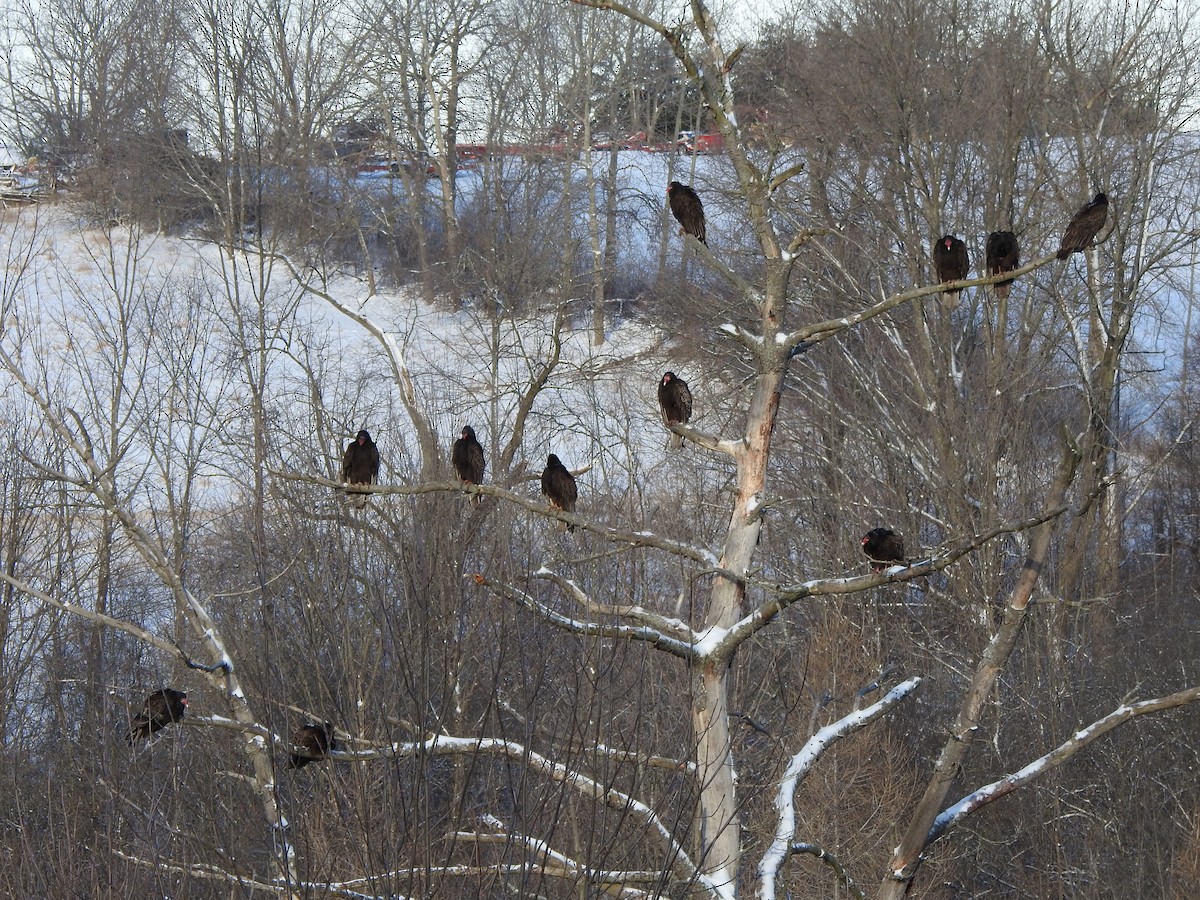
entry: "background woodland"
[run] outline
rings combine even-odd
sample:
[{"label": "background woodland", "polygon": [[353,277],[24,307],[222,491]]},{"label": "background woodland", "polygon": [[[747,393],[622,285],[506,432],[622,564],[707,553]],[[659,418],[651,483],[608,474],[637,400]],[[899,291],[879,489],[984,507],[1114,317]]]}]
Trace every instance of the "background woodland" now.
[{"label": "background woodland", "polygon": [[[1195,381],[1200,45],[1189,4],[850,0],[749,22],[739,8],[530,0],[53,0],[4,5],[7,137],[59,186],[52,200],[2,213],[0,302],[0,893],[21,897],[1195,897],[1200,891],[1200,533]],[[947,231],[965,238],[977,270],[988,231],[1012,228],[1031,267],[1002,299],[984,277],[947,312],[931,283],[930,242]],[[349,510],[337,487],[341,449],[362,426],[379,442],[384,472],[366,511]],[[577,533],[562,536],[535,486],[548,451],[581,472]],[[189,691],[185,723],[131,749],[123,738],[146,693],[166,685]],[[697,406],[684,451],[669,453],[653,390],[667,368],[689,381]],[[1100,245],[1061,263],[1047,260],[1072,213],[1100,189],[1112,203]],[[471,505],[449,471],[449,446],[465,423],[478,432],[489,461],[481,505]],[[709,249],[677,236],[663,193],[670,178],[696,185],[708,214]],[[306,719],[333,722],[343,750],[301,771],[284,770],[291,732]],[[902,532],[916,568],[871,575],[858,540],[877,524]],[[705,157],[620,150],[624,136],[669,143],[681,129],[722,133],[727,151]],[[382,153],[389,177],[363,178],[363,162]],[[465,159],[467,144],[525,149]]]}]

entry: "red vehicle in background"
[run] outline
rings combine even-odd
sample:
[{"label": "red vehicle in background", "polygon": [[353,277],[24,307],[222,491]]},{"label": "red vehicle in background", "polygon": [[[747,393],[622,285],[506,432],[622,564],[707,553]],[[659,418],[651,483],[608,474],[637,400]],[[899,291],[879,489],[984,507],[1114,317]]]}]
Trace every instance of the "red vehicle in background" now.
[{"label": "red vehicle in background", "polygon": [[681,131],[677,139],[677,146],[682,150],[689,153],[704,154],[720,153],[724,151],[724,141],[723,136],[717,133],[710,133],[696,134],[691,131]]}]

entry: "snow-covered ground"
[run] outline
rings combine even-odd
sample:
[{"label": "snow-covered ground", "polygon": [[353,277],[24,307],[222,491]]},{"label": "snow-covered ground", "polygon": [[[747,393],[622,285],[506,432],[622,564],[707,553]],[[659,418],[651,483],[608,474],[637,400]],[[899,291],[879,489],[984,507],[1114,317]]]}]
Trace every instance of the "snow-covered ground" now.
[{"label": "snow-covered ground", "polygon": [[[7,212],[7,264],[4,294],[5,347],[48,396],[53,407],[79,416],[102,454],[111,445],[120,484],[143,484],[143,505],[159,502],[164,481],[184,476],[164,463],[172,455],[195,455],[201,504],[219,509],[239,490],[238,447],[250,445],[252,395],[261,353],[271,468],[306,475],[335,478],[344,443],[362,426],[371,430],[384,458],[384,481],[411,481],[418,469],[416,432],[400,401],[384,345],[338,306],[368,318],[395,342],[415,383],[418,406],[442,438],[446,455],[463,424],[472,424],[488,452],[491,481],[496,449],[508,442],[520,399],[552,353],[554,310],[494,320],[473,305],[457,311],[424,303],[407,289],[370,295],[363,280],[343,275],[306,292],[281,264],[271,266],[251,250],[231,257],[202,242],[117,229],[106,232],[85,225],[67,203]],[[710,377],[676,355],[676,336],[634,320],[611,323],[603,346],[592,346],[587,310],[566,320],[560,360],[534,405],[515,467],[539,473],[549,451],[558,454],[571,469],[588,468],[580,478],[581,510],[596,491],[618,497],[637,484],[637,500],[677,490],[667,470],[666,433],[660,422],[655,391],[662,372],[671,368],[691,383],[697,397],[695,425],[719,430],[728,423],[708,400]],[[2,396],[6,419],[28,415],[28,402],[6,374]],[[721,466],[686,448],[672,463],[720,470]],[[536,481],[521,489],[536,493]]]}]

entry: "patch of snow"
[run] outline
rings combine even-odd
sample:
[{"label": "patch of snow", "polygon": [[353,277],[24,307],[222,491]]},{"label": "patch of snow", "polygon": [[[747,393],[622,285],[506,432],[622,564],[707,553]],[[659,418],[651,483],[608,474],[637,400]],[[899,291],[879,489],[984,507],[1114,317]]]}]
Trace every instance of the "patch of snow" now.
[{"label": "patch of snow", "polygon": [[702,657],[711,654],[728,634],[728,629],[717,626],[711,626],[698,634],[693,641],[692,646],[694,651]]}]

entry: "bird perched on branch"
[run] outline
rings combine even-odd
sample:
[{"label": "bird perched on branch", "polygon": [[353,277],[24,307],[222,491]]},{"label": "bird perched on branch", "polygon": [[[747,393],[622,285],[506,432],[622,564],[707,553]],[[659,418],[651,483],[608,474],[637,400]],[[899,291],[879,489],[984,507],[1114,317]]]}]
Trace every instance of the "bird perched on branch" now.
[{"label": "bird perched on branch", "polygon": [[142,710],[133,718],[126,742],[132,745],[135,741],[149,738],[154,733],[183,719],[188,704],[187,693],[167,688],[149,694],[143,704]]},{"label": "bird perched on branch", "polygon": [[312,762],[316,762],[328,758],[329,751],[337,751],[339,746],[335,736],[335,730],[331,722],[322,724],[307,722],[293,733],[292,743],[299,752],[291,752],[288,768],[299,769]]},{"label": "bird perched on branch", "polygon": [[1108,199],[1104,192],[1098,192],[1092,200],[1081,208],[1072,218],[1063,236],[1056,258],[1066,260],[1072,253],[1081,252],[1093,245],[1094,239],[1106,222],[1108,210]]},{"label": "bird perched on branch", "polygon": [[902,565],[906,564],[904,540],[892,530],[884,527],[880,527],[871,530],[863,537],[861,542],[864,553],[871,562],[871,569],[875,572],[880,572],[892,565]]},{"label": "bird perched on branch", "polygon": [[[692,395],[686,382],[681,379],[672,372],[668,371],[663,375],[658,387],[658,398],[664,423],[668,426],[688,423],[692,414],[693,404]],[[670,443],[671,449],[679,449],[684,445],[682,436],[672,433]]]},{"label": "bird perched on branch", "polygon": [[[555,454],[549,454],[547,464],[541,476],[541,491],[548,498],[552,508],[570,513],[575,511],[578,493],[575,479]],[[560,523],[569,533],[575,530],[574,524]]]},{"label": "bird perched on branch", "polygon": [[[456,440],[452,448],[452,464],[459,479],[465,484],[481,485],[486,465],[483,449],[476,437],[473,427],[463,426],[460,439]],[[471,501],[477,506],[481,501],[483,496],[476,494]]]},{"label": "bird perched on branch", "polygon": [[681,225],[681,234],[690,234],[697,238],[701,243],[706,244],[706,228],[703,204],[694,189],[677,181],[670,181],[667,190],[671,212]]},{"label": "bird perched on branch", "polygon": [[[1019,266],[1019,247],[1015,234],[1010,231],[997,231],[989,234],[986,245],[986,262],[988,273],[993,276],[1012,271]],[[1009,295],[1012,279],[994,283],[993,289],[998,297],[1005,298]]]},{"label": "bird perched on branch", "polygon": [[349,444],[344,452],[342,468],[342,479],[348,485],[347,494],[358,493],[362,495],[354,502],[357,508],[365,508],[367,500],[366,493],[359,491],[355,492],[355,487],[369,486],[377,479],[380,463],[378,449],[365,429],[358,432],[354,441]]},{"label": "bird perched on branch", "polygon": [[[935,269],[939,282],[960,281],[969,275],[969,259],[965,243],[953,235],[947,234],[937,240],[933,248],[933,258]],[[958,305],[961,288],[944,291],[941,296],[942,306],[951,311]]]}]

